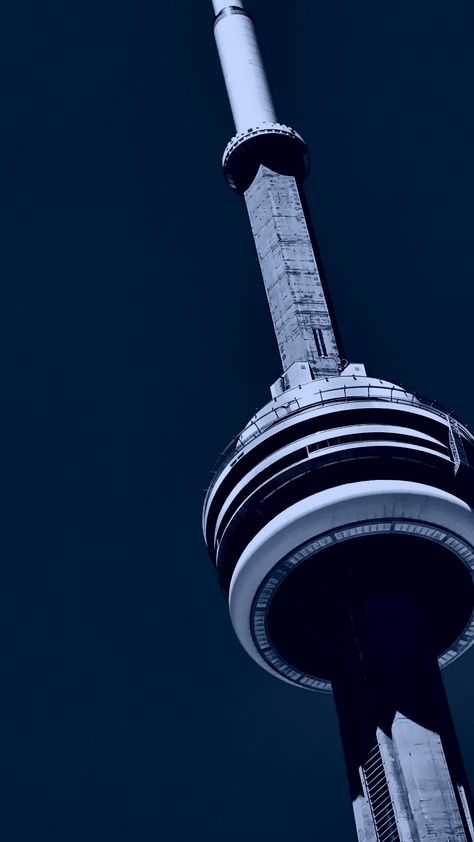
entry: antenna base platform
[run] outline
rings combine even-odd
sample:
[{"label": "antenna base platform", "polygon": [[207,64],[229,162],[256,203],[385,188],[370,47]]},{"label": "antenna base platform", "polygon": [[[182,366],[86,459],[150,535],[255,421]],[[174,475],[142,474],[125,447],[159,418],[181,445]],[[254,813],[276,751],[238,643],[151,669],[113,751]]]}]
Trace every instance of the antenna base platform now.
[{"label": "antenna base platform", "polygon": [[224,151],[222,163],[225,176],[231,188],[242,195],[252,183],[261,164],[278,173],[293,176],[299,181],[303,181],[309,170],[309,153],[305,141],[293,128],[277,123],[266,123],[258,127],[248,129],[237,134],[229,142]]}]

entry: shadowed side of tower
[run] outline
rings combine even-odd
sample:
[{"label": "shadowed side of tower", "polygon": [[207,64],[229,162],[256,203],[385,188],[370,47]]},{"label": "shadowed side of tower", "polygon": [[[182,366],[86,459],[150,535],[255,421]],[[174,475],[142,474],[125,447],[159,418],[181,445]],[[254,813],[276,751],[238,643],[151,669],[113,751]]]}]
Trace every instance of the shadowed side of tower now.
[{"label": "shadowed side of tower", "polygon": [[474,640],[474,440],[467,428],[439,406],[392,383],[368,376],[362,363],[344,363],[301,185],[308,171],[308,150],[297,131],[277,121],[250,15],[238,0],[231,5],[214,0],[214,30],[237,132],[224,150],[223,165],[228,184],[245,199],[284,373],[271,388],[271,400],[250,421],[227,450],[212,479],[204,504],[203,529],[236,634],[246,651],[258,664],[282,680],[309,690],[333,691],[338,712],[359,841],[371,842],[473,841],[472,801],[439,670],[467,650]]}]

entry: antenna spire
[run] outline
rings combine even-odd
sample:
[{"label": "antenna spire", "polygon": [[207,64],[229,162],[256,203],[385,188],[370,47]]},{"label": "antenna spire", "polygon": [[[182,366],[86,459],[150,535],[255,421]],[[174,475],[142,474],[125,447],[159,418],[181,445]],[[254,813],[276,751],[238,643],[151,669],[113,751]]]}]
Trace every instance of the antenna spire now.
[{"label": "antenna spire", "polygon": [[251,15],[244,7],[242,1],[235,0],[231,5],[223,0],[213,0],[215,14],[214,25],[214,33],[228,95],[237,132],[259,127],[263,124],[277,122],[271,95],[261,56]]}]

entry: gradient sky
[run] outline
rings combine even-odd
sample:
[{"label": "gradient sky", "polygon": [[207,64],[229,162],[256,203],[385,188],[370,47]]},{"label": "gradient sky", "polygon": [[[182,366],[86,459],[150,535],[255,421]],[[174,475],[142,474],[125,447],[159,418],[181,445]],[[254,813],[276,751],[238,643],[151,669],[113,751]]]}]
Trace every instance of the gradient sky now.
[{"label": "gradient sky", "polygon": [[[8,842],[133,842],[355,840],[333,699],[287,687],[253,665],[235,640],[199,530],[203,490],[218,453],[267,397],[280,368],[244,204],[226,188],[219,160],[233,129],[212,36],[210,2],[130,0],[31,3],[19,1],[4,9],[2,61],[2,146],[0,323],[2,420],[3,556],[0,596],[2,703],[0,761],[3,767],[1,837]],[[308,0],[256,0],[248,5],[254,13],[279,117],[302,132],[313,154],[307,193],[348,359],[365,362],[370,372],[435,398],[474,427],[473,305],[474,126],[472,107],[474,13],[472,2]],[[474,782],[474,655],[473,651],[447,670],[447,687],[468,771]]]}]

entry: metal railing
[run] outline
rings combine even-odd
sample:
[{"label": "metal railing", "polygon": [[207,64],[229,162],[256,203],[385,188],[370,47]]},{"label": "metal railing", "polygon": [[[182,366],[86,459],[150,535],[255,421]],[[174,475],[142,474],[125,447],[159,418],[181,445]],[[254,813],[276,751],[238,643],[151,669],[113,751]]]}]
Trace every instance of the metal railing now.
[{"label": "metal railing", "polygon": [[449,423],[453,420],[467,431],[466,425],[459,421],[452,411],[448,411],[437,402],[426,399],[415,393],[408,392],[399,386],[389,386],[370,384],[366,385],[354,384],[354,386],[344,386],[331,389],[321,389],[313,395],[314,399],[309,403],[292,396],[287,404],[271,407],[254,421],[250,422],[242,431],[233,438],[219,456],[210,474],[210,482],[206,492],[206,500],[211,492],[218,474],[224,469],[241,450],[273,426],[281,421],[317,407],[367,400],[415,406],[443,418]]}]

